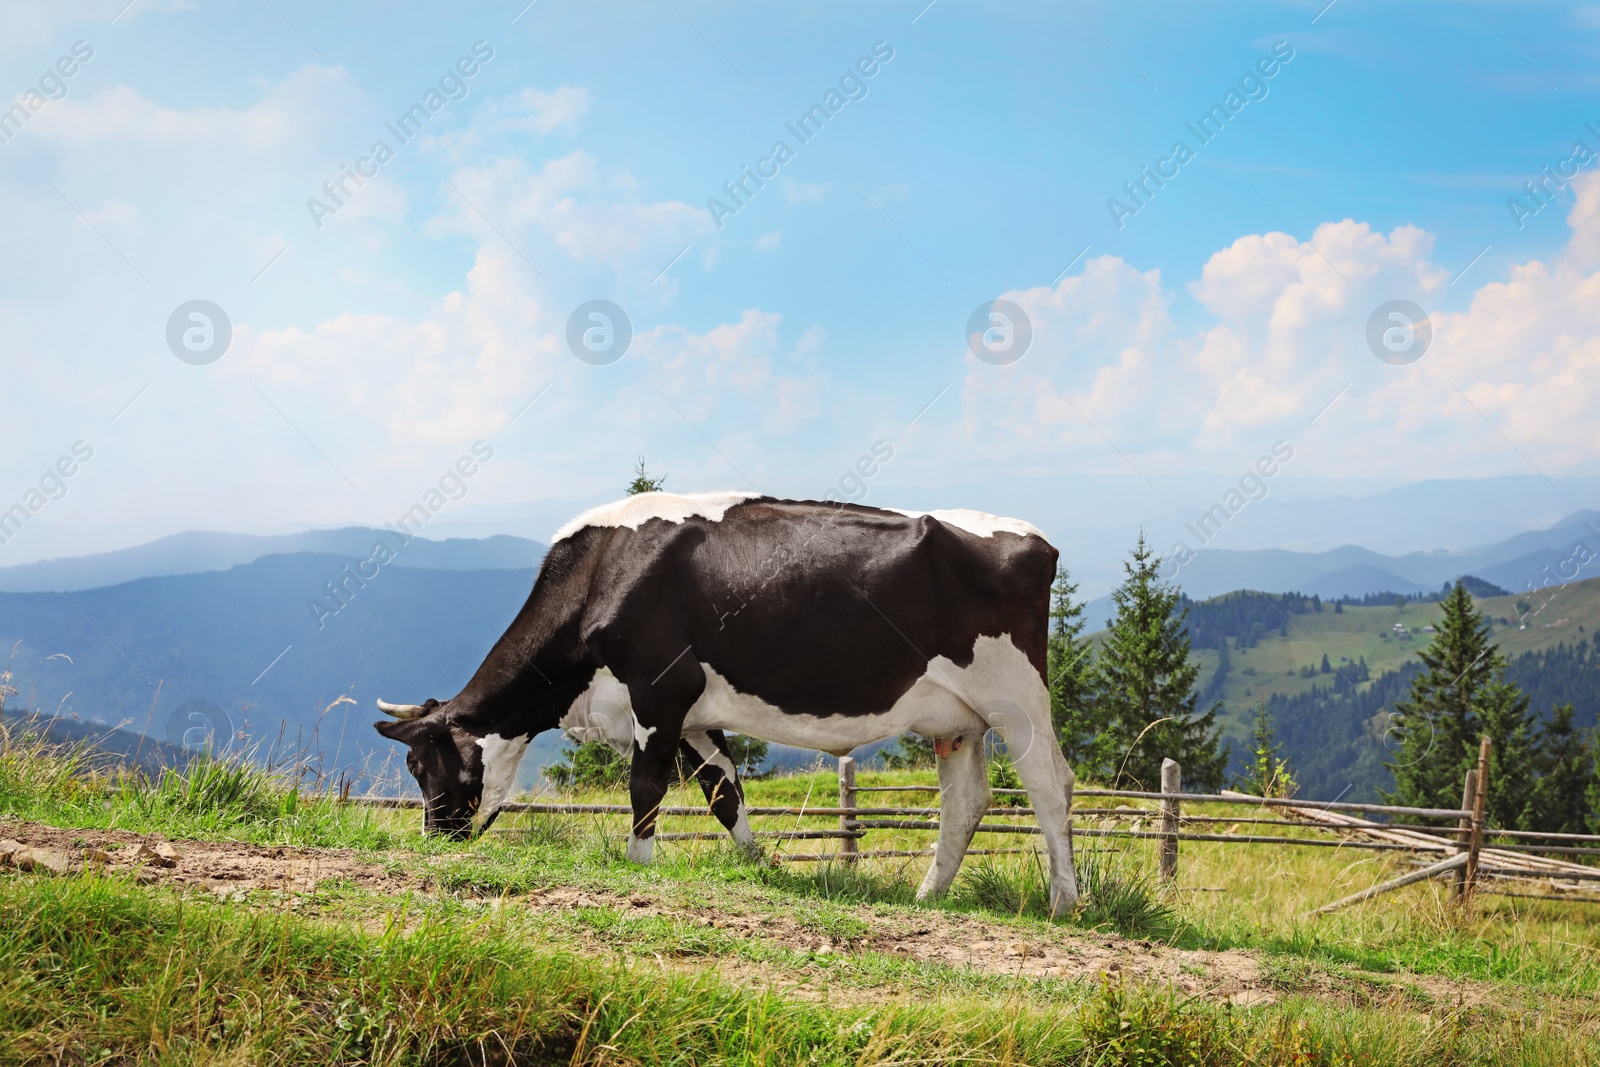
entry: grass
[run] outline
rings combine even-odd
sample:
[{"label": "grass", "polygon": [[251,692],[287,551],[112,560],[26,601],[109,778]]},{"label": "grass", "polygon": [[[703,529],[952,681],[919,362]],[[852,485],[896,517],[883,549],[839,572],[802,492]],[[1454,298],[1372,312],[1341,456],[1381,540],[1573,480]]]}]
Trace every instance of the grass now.
[{"label": "grass", "polygon": [[[293,913],[265,894],[226,905],[91,876],[41,881],[0,874],[0,1062],[464,1063],[610,1059],[619,1062],[838,1062],[882,1058],[1074,1063],[1576,1063],[1597,1061],[1595,993],[1600,992],[1600,935],[1587,908],[1482,897],[1467,910],[1450,905],[1436,886],[1422,885],[1310,922],[1309,908],[1397,872],[1396,854],[1183,842],[1176,892],[1153,887],[1151,847],[1079,839],[1081,911],[1051,924],[1038,855],[971,857],[946,900],[913,901],[927,859],[767,865],[749,863],[724,841],[664,843],[658,864],[644,869],[623,859],[627,817],[503,816],[506,831],[463,844],[422,838],[416,813],[351,809],[241,762],[199,760],[154,782],[99,773],[79,753],[0,734],[0,818],[208,839],[345,847],[399,872],[433,879],[428,894],[381,895],[349,882],[302,895]],[[1002,974],[897,957],[874,938],[886,927],[918,924],[918,916],[1013,927],[1019,937],[1065,943],[1087,928],[1196,949],[1246,948],[1261,954],[1263,981],[1283,998],[1272,1007],[1235,1011],[1157,990]],[[752,804],[829,806],[838,788],[830,772],[751,782]],[[1487,983],[1503,1009],[1465,1009],[1422,988],[1433,975]],[[512,906],[519,895],[553,887],[608,894],[623,904],[539,909]],[[926,848],[930,832],[873,830],[868,848]],[[869,772],[861,785],[922,783],[927,774]],[[826,827],[836,819],[762,820],[757,828]],[[706,916],[743,917],[740,930],[716,928]],[[816,940],[776,939],[762,933],[782,926]],[[708,821],[679,817],[665,829],[706,829]],[[768,976],[722,984],[716,971]],[[652,914],[629,909],[628,897],[653,901]],[[694,803],[697,791],[673,794],[667,803]],[[920,794],[880,794],[917,806]]]},{"label": "grass", "polygon": [[1150,989],[1112,985],[1085,987],[1048,1005],[978,999],[817,1001],[737,988],[702,970],[586,958],[533,944],[510,917],[391,924],[372,930],[190,901],[104,877],[0,880],[0,1018],[6,1019],[0,1064],[60,1063],[483,1064],[593,1063],[808,1064],[981,1061],[998,1064],[1162,1065],[1305,1064],[1544,1064],[1587,1051],[1549,1028],[1454,1016],[1424,1022],[1372,1012],[1332,1012],[1305,1001],[1274,1012],[1238,1012]]},{"label": "grass", "polygon": [[394,846],[400,836],[386,827],[388,821],[376,812],[336,804],[332,796],[303,794],[294,767],[266,770],[241,753],[218,759],[196,754],[185,767],[167,769],[155,779],[103,765],[84,746],[56,746],[29,731],[26,723],[0,723],[0,816],[87,828],[161,833],[174,837],[223,838],[266,844],[383,849]]}]

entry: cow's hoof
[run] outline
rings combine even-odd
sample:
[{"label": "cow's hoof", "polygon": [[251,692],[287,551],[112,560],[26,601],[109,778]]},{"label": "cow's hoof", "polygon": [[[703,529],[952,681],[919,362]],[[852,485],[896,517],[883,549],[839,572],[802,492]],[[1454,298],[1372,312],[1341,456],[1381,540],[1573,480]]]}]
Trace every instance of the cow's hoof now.
[{"label": "cow's hoof", "polygon": [[1063,889],[1055,891],[1052,895],[1051,918],[1067,918],[1079,909],[1080,899],[1078,892],[1074,889],[1070,890]]},{"label": "cow's hoof", "polygon": [[752,840],[744,842],[734,842],[734,850],[741,860],[763,866],[771,866],[775,864],[774,858],[767,853],[758,841]]}]

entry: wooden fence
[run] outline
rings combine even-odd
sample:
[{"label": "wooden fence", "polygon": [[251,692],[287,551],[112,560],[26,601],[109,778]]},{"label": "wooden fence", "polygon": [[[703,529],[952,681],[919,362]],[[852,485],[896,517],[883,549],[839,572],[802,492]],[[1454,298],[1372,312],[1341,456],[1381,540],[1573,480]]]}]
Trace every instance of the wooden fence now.
[{"label": "wooden fence", "polygon": [[[1600,868],[1552,857],[1600,857],[1600,836],[1491,828],[1487,824],[1489,741],[1482,740],[1477,767],[1467,772],[1460,809],[1256,797],[1239,793],[1199,794],[1182,792],[1181,767],[1171,759],[1163,761],[1160,792],[1088,788],[1075,790],[1073,815],[1111,822],[1134,820],[1133,827],[1073,825],[1074,837],[1157,841],[1157,880],[1168,884],[1176,878],[1181,841],[1405,852],[1427,857],[1419,869],[1318,909],[1321,913],[1428,878],[1450,875],[1453,896],[1500,891],[1504,883],[1541,880],[1547,889],[1582,890],[1561,882],[1600,882]],[[837,818],[837,828],[756,830],[755,837],[771,842],[836,840],[834,850],[778,855],[785,862],[830,861],[853,865],[864,860],[932,856],[932,849],[862,849],[863,839],[874,830],[938,831],[938,808],[862,804],[862,794],[939,794],[938,785],[857,785],[855,759],[839,758],[837,806],[758,806],[747,809],[753,818]],[[629,805],[515,801],[504,806],[504,812],[556,815],[632,815]],[[1039,826],[991,821],[997,818],[1034,816],[1029,806],[991,806],[976,833],[1005,836],[1038,836]],[[1183,814],[1185,804],[1231,805],[1281,813],[1277,818]],[[421,802],[411,798],[351,797],[347,803],[384,808],[418,808]],[[727,836],[719,831],[657,832],[658,842],[714,840]],[[1328,836],[1295,836],[1231,832],[1241,825],[1311,830]],[[1085,798],[1156,802],[1153,806],[1075,806]],[[705,806],[663,806],[660,816],[707,816]],[[1032,846],[969,849],[970,856],[1029,852]],[[1027,796],[1024,789],[994,789],[996,796]],[[1553,899],[1599,899],[1596,895],[1569,897],[1541,894]],[[1363,814],[1409,821],[1372,821]],[[1207,832],[1218,824],[1228,824],[1228,832]]]}]

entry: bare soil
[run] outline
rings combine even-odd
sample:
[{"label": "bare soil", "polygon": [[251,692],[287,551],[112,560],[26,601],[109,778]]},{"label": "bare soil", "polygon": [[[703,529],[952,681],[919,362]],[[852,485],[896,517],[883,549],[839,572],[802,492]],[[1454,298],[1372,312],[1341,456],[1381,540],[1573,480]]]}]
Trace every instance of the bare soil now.
[{"label": "bare soil", "polygon": [[[1253,952],[1188,950],[1119,935],[1071,928],[1027,928],[998,924],[976,916],[935,912],[884,915],[861,910],[869,932],[859,937],[832,936],[789,914],[709,906],[653,894],[554,886],[498,901],[466,896],[465,903],[553,911],[597,907],[660,916],[820,956],[874,951],[916,962],[957,967],[996,976],[1124,981],[1165,985],[1185,995],[1251,1006],[1268,1003],[1289,991],[1369,1004],[1390,1003],[1416,1010],[1430,1005],[1516,1011],[1516,992],[1493,984],[1422,975],[1341,977],[1307,964],[1287,979]],[[166,838],[119,831],[61,829],[37,824],[0,821],[0,839],[13,838],[31,848],[64,851],[74,864],[133,874],[141,882],[209,892],[223,899],[246,901],[251,890],[267,890],[294,906],[320,886],[336,882],[379,895],[431,890],[433,881],[425,858],[400,871],[364,859],[351,850],[259,846],[235,842],[172,841],[178,857],[166,868],[134,855],[140,844],[150,849]],[[825,995],[793,968],[766,967],[749,960],[718,960],[713,968],[726,979],[803,995]],[[0,868],[0,877],[16,875]]]}]

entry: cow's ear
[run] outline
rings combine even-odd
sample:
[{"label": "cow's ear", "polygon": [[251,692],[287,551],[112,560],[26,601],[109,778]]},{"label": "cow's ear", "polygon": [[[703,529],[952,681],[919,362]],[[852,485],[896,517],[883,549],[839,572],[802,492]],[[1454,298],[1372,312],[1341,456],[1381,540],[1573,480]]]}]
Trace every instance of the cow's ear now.
[{"label": "cow's ear", "polygon": [[419,740],[427,727],[421,718],[409,720],[386,720],[373,723],[374,728],[384,737],[409,745]]}]

